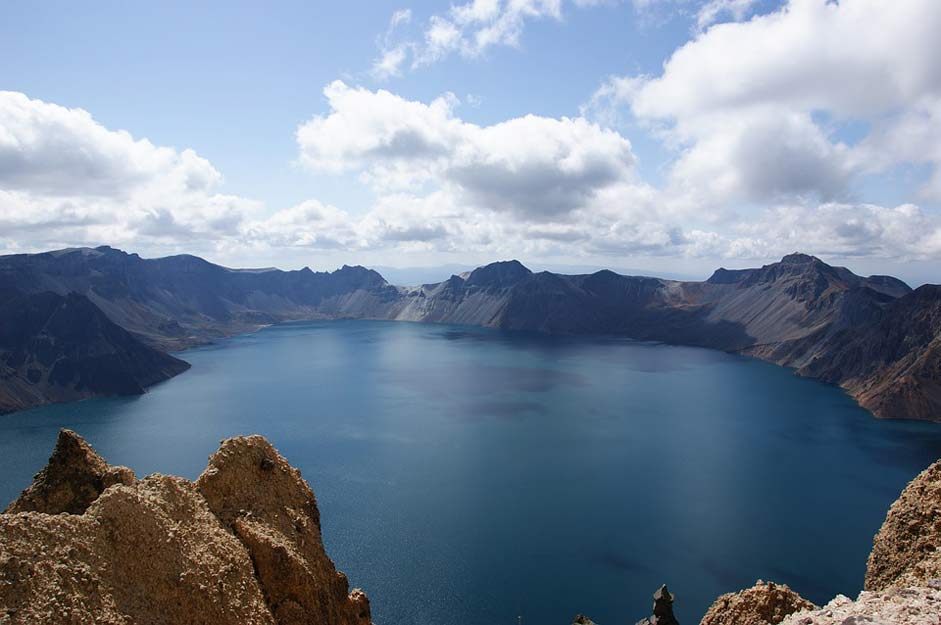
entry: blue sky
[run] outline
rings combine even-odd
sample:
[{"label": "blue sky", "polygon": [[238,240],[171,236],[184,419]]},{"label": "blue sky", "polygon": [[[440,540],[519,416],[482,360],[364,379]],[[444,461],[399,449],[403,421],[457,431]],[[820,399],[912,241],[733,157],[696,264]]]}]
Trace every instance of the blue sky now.
[{"label": "blue sky", "polygon": [[[11,252],[105,242],[151,255],[188,251],[228,264],[330,267],[346,262],[398,266],[472,264],[516,255],[533,264],[628,267],[701,275],[714,267],[755,265],[798,248],[864,271],[893,271],[920,283],[931,279],[941,252],[939,220],[941,141],[941,48],[920,31],[941,28],[938,2],[904,0],[892,7],[874,0],[764,2],[757,0],[478,0],[474,2],[220,3],[7,3],[0,10],[0,142],[0,249]],[[884,40],[864,51],[832,42],[850,33],[870,42],[874,33]],[[427,39],[436,23],[457,37],[432,48]],[[386,53],[401,50],[403,58],[389,73],[375,69]]]}]

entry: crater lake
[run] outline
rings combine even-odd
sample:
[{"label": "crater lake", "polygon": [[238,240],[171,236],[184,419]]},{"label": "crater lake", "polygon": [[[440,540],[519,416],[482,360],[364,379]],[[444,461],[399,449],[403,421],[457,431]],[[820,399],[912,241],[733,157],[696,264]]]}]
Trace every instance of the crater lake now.
[{"label": "crater lake", "polygon": [[196,478],[221,439],[241,434],[262,433],[303,473],[317,494],[327,551],[354,586],[367,590],[376,624],[486,625],[524,623],[566,625],[580,611],[601,624],[632,623],[649,613],[652,592],[665,581],[675,594],[678,620],[695,624],[716,597],[763,579],[786,583],[815,603],[859,592],[873,536],[905,484],[941,455],[941,428],[937,424],[876,420],[838,389],[766,363],[716,351],[608,338],[560,337],[452,326],[395,322],[335,321],[286,324],[180,353],[193,369],[138,396],[55,405],[0,417],[0,499],[12,501],[46,463],[60,427],[77,430],[109,463],[129,465],[140,477],[154,471]]}]

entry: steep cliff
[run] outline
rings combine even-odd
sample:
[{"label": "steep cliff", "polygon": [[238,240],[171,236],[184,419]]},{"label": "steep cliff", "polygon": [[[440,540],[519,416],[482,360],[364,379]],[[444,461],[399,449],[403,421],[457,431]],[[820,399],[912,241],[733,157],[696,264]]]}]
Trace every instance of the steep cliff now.
[{"label": "steep cliff", "polygon": [[7,290],[0,292],[0,414],[45,403],[74,400],[92,396],[140,394],[147,387],[176,375],[190,368],[187,363],[145,344],[107,318],[87,297],[74,293],[63,295],[50,292],[29,293]]},{"label": "steep cliff", "polygon": [[225,440],[197,482],[156,474],[136,482],[128,469],[107,466],[76,433],[62,431],[50,462],[33,483],[0,517],[0,622],[7,624],[104,624],[139,625],[160,624],[369,625],[369,601],[360,590],[349,592],[346,577],[336,570],[323,548],[316,500],[308,485],[268,442],[257,436]]}]

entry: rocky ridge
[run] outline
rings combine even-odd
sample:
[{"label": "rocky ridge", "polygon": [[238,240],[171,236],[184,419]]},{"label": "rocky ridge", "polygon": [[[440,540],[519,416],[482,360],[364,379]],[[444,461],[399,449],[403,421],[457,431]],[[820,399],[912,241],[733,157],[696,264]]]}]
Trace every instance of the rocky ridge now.
[{"label": "rocky ridge", "polygon": [[359,589],[348,592],[347,578],[336,570],[323,548],[316,499],[306,482],[267,441],[256,435],[225,440],[197,481],[157,474],[136,481],[128,469],[108,466],[77,434],[63,429],[50,462],[26,491],[0,517],[0,623],[140,624],[369,625],[369,601]]},{"label": "rocky ridge", "polygon": [[[941,420],[941,286],[925,285],[914,291],[901,281],[887,276],[863,277],[809,255],[795,253],[760,268],[735,270],[719,269],[705,282],[687,282],[601,271],[583,276],[531,271],[516,260],[493,263],[438,283],[407,287],[392,286],[374,270],[345,266],[333,272],[228,269],[188,255],[146,259],[104,246],[0,257],[0,322],[22,305],[3,298],[6,292],[31,298],[54,297],[79,298],[129,335],[106,360],[84,361],[78,366],[60,365],[63,376],[48,376],[21,363],[36,361],[41,346],[30,344],[24,349],[7,347],[17,336],[0,334],[0,412],[53,401],[131,392],[180,372],[180,365],[157,361],[150,350],[178,349],[257,329],[263,325],[293,320],[359,318],[451,323],[548,333],[609,335],[711,348],[745,354],[795,369],[797,373],[841,386],[878,417]],[[111,385],[106,384],[114,362],[140,362],[130,380],[119,368]],[[102,373],[90,381],[80,377],[90,371]]]}]

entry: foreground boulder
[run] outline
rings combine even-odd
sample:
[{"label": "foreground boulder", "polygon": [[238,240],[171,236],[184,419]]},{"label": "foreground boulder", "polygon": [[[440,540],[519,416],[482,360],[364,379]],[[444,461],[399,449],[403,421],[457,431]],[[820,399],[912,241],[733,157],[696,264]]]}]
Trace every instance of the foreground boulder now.
[{"label": "foreground boulder", "polygon": [[739,592],[724,594],[715,601],[701,621],[701,625],[778,625],[788,616],[798,611],[814,609],[816,606],[803,598],[787,586],[759,580],[753,587]]},{"label": "foreground boulder", "polygon": [[[369,602],[360,590],[348,594],[346,578],[336,570],[323,549],[315,499],[308,485],[265,440],[259,437],[228,439],[197,482],[156,474],[135,482],[129,471],[108,467],[76,433],[64,432],[46,469],[0,519],[0,624],[52,623],[144,625],[193,624],[218,625],[254,624],[369,625]],[[98,474],[122,476],[115,484],[103,485],[94,498]],[[66,489],[66,474],[74,475],[82,487]]]},{"label": "foreground boulder", "polygon": [[920,474],[905,488],[897,501],[891,506],[884,523],[874,539],[873,549],[868,560],[865,581],[865,590],[878,591],[893,587],[905,587],[926,586],[934,580],[941,580],[941,461],[938,461]]},{"label": "foreground boulder", "polygon": [[344,625],[368,624],[370,620],[369,604],[365,594],[357,590],[349,594],[347,577],[337,570],[325,551],[322,541],[319,514],[314,494],[298,470],[294,468],[261,436],[227,439],[210,459],[209,465],[196,482],[196,486],[213,512],[245,545],[256,571],[257,577],[277,622],[286,625],[317,623]]}]

